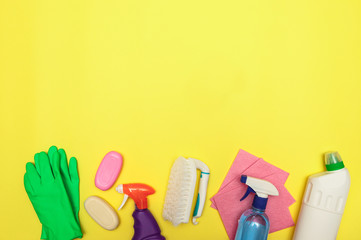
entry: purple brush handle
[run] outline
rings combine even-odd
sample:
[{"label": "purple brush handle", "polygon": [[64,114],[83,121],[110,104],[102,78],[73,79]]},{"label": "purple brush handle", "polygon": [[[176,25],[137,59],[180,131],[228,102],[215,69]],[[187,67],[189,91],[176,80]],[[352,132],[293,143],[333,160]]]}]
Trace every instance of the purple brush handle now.
[{"label": "purple brush handle", "polygon": [[148,209],[136,209],[133,213],[132,215],[134,219],[134,234],[132,240],[165,240],[165,237],[161,235],[161,231],[155,219],[151,213]]}]

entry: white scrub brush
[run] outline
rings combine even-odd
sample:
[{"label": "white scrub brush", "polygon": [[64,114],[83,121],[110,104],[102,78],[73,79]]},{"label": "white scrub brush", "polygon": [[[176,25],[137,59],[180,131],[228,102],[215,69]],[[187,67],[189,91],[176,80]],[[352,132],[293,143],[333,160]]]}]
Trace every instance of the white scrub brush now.
[{"label": "white scrub brush", "polygon": [[175,227],[181,223],[188,223],[189,221],[192,205],[197,175],[196,169],[199,169],[201,172],[197,200],[192,219],[193,224],[197,224],[199,223],[195,220],[200,217],[203,210],[206,197],[207,188],[209,176],[209,167],[200,160],[190,158],[178,157],[172,167],[169,179],[163,210],[163,218],[171,222]]}]

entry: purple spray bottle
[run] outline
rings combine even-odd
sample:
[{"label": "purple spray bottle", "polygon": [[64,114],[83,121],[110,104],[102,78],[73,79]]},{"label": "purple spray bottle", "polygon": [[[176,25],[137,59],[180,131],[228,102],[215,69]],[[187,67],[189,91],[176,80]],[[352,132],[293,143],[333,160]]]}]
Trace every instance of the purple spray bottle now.
[{"label": "purple spray bottle", "polygon": [[137,183],[135,184],[123,184],[119,185],[116,189],[119,193],[124,193],[125,195],[122,203],[118,210],[122,208],[129,197],[134,200],[136,209],[134,211],[132,215],[134,219],[134,234],[132,240],[165,240],[165,237],[161,235],[160,229],[155,219],[152,214],[147,207],[147,196],[156,192],[151,186],[145,184]]}]

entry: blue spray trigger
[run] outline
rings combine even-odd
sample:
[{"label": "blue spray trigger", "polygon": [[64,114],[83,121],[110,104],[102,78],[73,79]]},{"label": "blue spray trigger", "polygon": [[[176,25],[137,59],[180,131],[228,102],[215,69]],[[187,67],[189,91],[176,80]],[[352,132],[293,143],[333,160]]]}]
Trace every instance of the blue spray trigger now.
[{"label": "blue spray trigger", "polygon": [[245,199],[251,192],[255,193],[255,192],[252,188],[248,186],[246,193],[244,195],[240,200],[241,201]]}]

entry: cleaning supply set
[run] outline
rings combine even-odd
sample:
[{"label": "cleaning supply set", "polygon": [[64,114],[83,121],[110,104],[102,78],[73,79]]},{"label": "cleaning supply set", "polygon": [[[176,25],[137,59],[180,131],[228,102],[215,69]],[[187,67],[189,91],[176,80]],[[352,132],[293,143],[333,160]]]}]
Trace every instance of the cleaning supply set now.
[{"label": "cleaning supply set", "polygon": [[179,157],[175,161],[171,169],[163,210],[163,218],[171,222],[175,227],[181,223],[188,223],[192,206],[195,187],[197,182],[197,169],[200,170],[200,177],[198,194],[192,220],[193,224],[198,224],[197,220],[202,214],[205,202],[209,177],[210,172],[208,166],[200,160],[190,158]]},{"label": "cleaning supply set", "polygon": [[[288,207],[294,203],[294,199],[284,186],[289,174],[257,157],[244,151],[240,150],[218,192],[211,199],[213,208],[218,210],[230,239],[241,240],[262,240],[267,239],[268,234],[294,225]],[[76,158],[71,158],[68,165],[65,151],[52,146],[47,153],[43,152],[35,154],[33,163],[27,162],[24,178],[24,187],[42,225],[41,239],[71,239],[83,237],[78,216],[79,210],[79,178]],[[350,175],[337,151],[325,154],[326,171],[309,177],[293,239],[297,240],[336,239],[350,186]],[[191,158],[178,157],[171,168],[163,209],[163,218],[176,226],[182,223],[189,223],[194,197],[195,187],[197,183],[197,169],[200,170],[199,187],[192,220],[193,224],[198,224],[197,220],[202,214],[205,202],[210,171],[207,165],[199,160]],[[135,209],[132,215],[134,220],[134,231],[133,240],[164,240],[157,222],[148,208],[147,196],[155,193],[154,189],[148,185],[140,183],[118,185],[115,191],[125,194],[120,210],[130,196],[135,202]],[[117,228],[120,221],[118,215],[110,204],[98,196],[89,196],[83,204],[88,214],[102,227],[107,230],[113,230]],[[123,166],[123,158],[119,153],[112,151],[105,155],[97,171],[95,178],[95,185],[102,191],[110,189],[116,181]],[[247,197],[250,193],[254,193],[253,202]]]},{"label": "cleaning supply set", "polygon": [[298,219],[293,238],[295,240],[301,240],[305,239],[310,240],[330,240],[336,239],[338,230],[340,225],[346,202],[350,186],[350,175],[348,171],[344,166],[343,162],[338,152],[330,152],[325,154],[325,163],[327,171],[312,175],[308,179],[307,186],[304,195],[301,208]]}]

